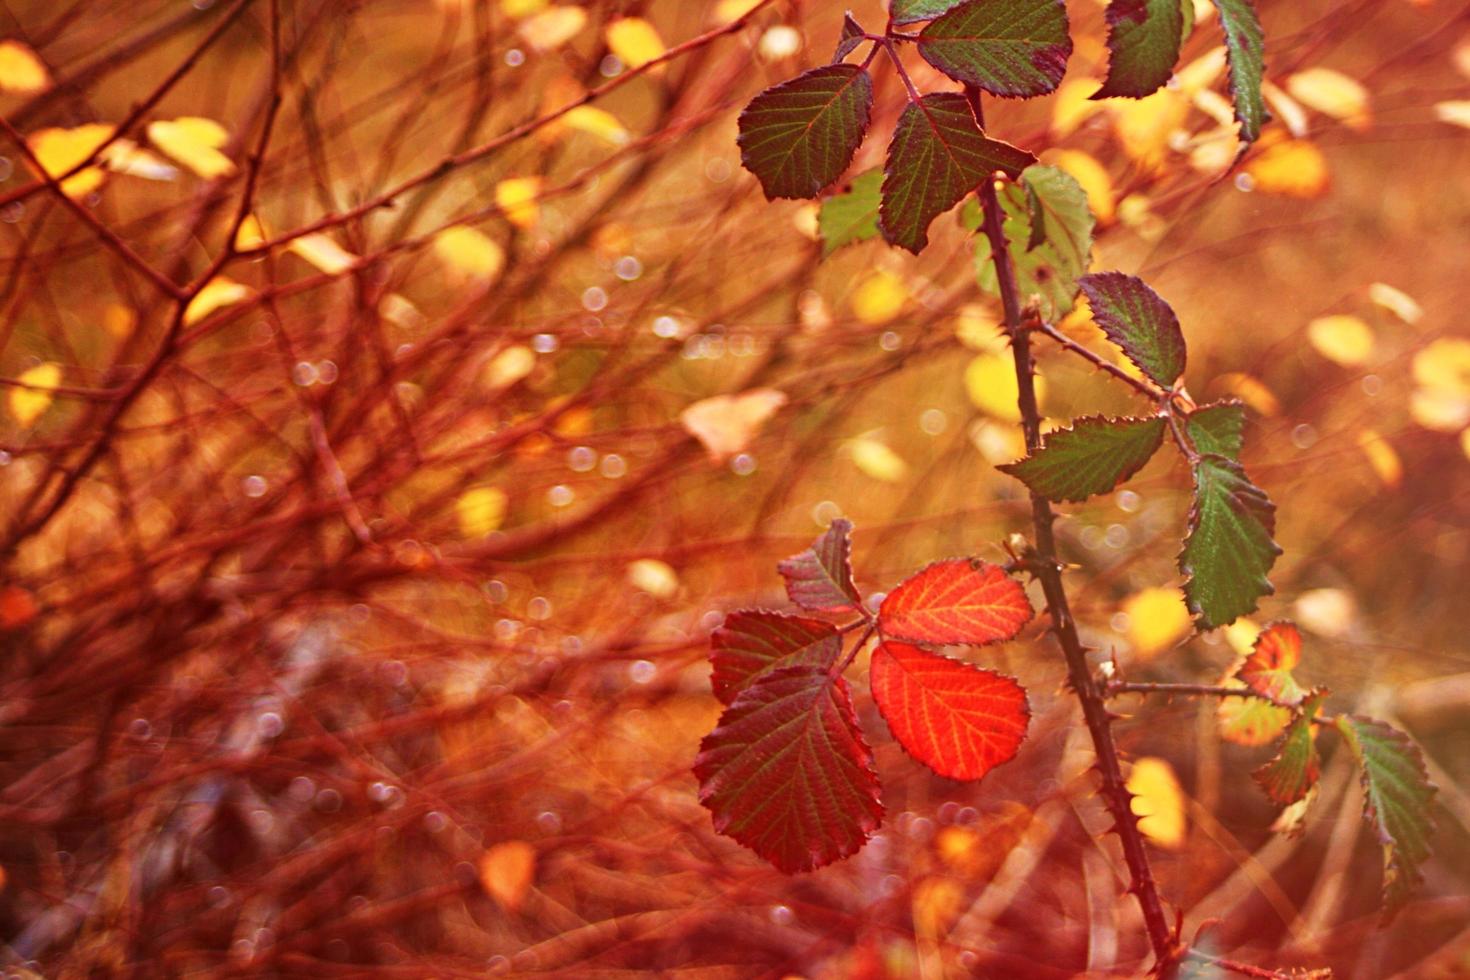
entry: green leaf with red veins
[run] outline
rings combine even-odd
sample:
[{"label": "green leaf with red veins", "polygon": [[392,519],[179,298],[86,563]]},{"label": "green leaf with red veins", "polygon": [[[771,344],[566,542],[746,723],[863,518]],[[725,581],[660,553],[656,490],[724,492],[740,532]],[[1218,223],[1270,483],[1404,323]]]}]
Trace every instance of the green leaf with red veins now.
[{"label": "green leaf with red veins", "polygon": [[758,177],[768,198],[812,198],[834,182],[845,172],[868,127],[873,93],[869,74],[855,65],[839,64],[817,68],[759,93],[740,115],[738,141],[744,166]]},{"label": "green leaf with red veins", "polygon": [[861,44],[864,39],[864,30],[848,11],[845,15],[838,42],[832,60],[834,64],[840,62]]},{"label": "green leaf with red veins", "polygon": [[967,0],[931,22],[920,34],[917,43],[920,55],[937,69],[959,82],[969,83],[998,96],[1021,97],[1043,95],[1056,89],[1062,78],[1072,49],[1065,6],[1060,0]]},{"label": "green leaf with red veins", "polygon": [[1185,30],[1183,9],[1179,0],[1110,0],[1106,15],[1109,28],[1108,43],[1110,54],[1109,72],[1102,88],[1090,98],[1097,99],[1119,96],[1142,98],[1158,90],[1170,79],[1177,61]]},{"label": "green leaf with red veins", "polygon": [[962,0],[891,0],[890,9],[893,25],[900,26],[930,20],[941,15],[958,5]]},{"label": "green leaf with red veins", "polygon": [[1081,277],[1079,283],[1089,302],[1094,320],[1112,342],[1117,345],[1142,372],[1162,387],[1169,389],[1182,374],[1186,365],[1186,345],[1178,319],[1171,307],[1150,287],[1137,277],[1117,272],[1104,272]]},{"label": "green leaf with red veins", "polygon": [[1239,401],[1228,400],[1199,407],[1188,416],[1186,422],[1187,432],[1197,451],[1203,454],[1217,454],[1239,461],[1243,446],[1243,434],[1245,419],[1244,407]]},{"label": "green leaf with red veins", "polygon": [[1041,449],[1024,459],[998,468],[1022,481],[1032,490],[1055,501],[1080,501],[1094,495],[1109,492],[1144,466],[1162,443],[1167,424],[1163,418],[1112,418],[1093,416],[1074,420],[1071,428],[1049,432]]},{"label": "green leaf with red veins", "polygon": [[886,240],[917,254],[928,242],[928,227],[934,218],[953,207],[982,182],[998,171],[1014,178],[1036,160],[1031,154],[1009,144],[984,137],[964,96],[954,93],[936,93],[909,104],[901,116],[889,148],[882,191],[879,226]]},{"label": "green leaf with red veins", "polygon": [[717,728],[703,740],[694,768],[701,803],[713,813],[715,830],[738,841],[785,873],[809,871],[857,852],[880,824],[883,812],[872,753],[856,723],[849,690],[843,679],[815,666],[795,666],[766,673],[745,689],[722,715]]},{"label": "green leaf with red veins", "polygon": [[1223,626],[1254,610],[1260,597],[1275,591],[1266,576],[1281,550],[1273,539],[1276,508],[1264,492],[1252,484],[1239,464],[1222,456],[1206,455],[1194,465],[1195,489],[1184,547],[1179,556],[1179,567],[1186,579],[1184,589],[1187,604],[1202,631]]},{"label": "green leaf with red veins", "polygon": [[1263,125],[1271,118],[1264,101],[1262,90],[1264,71],[1264,35],[1257,13],[1251,0],[1213,0],[1225,33],[1231,89],[1236,119],[1240,122],[1239,135],[1243,144],[1253,143],[1259,136]]},{"label": "green leaf with red veins", "polygon": [[711,638],[714,693],[724,703],[729,704],[757,677],[773,669],[801,665],[829,668],[835,663],[841,649],[841,636],[831,624],[823,621],[764,610],[741,610],[729,614],[721,627],[715,630]]}]

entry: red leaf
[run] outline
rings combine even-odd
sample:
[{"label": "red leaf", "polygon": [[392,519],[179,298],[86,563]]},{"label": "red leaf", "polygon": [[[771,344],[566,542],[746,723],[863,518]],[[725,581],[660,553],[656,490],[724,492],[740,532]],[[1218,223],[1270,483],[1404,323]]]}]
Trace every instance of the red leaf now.
[{"label": "red leaf", "polygon": [[824,612],[842,612],[855,610],[861,603],[853,582],[850,561],[850,537],[852,523],[840,518],[832,521],[827,531],[816,540],[810,548],[779,563],[778,570],[785,580],[788,594],[792,602],[806,609]]},{"label": "red leaf", "polygon": [[1033,615],[1033,609],[1021,585],[997,565],[974,559],[956,558],[931,564],[897,586],[885,599],[879,610],[880,629],[885,636],[921,643],[987,644],[1011,639]]},{"label": "red leaf", "polygon": [[857,725],[847,684],[816,665],[801,665],[762,673],[725,711],[717,728],[703,740],[694,768],[701,802],[713,813],[715,829],[751,849],[785,873],[809,871],[857,852],[880,824],[883,812],[872,754]]},{"label": "red leaf", "polygon": [[1006,676],[902,643],[882,643],[871,656],[870,681],[873,697],[895,738],[910,755],[942,776],[964,780],[978,780],[992,769],[1014,757],[1026,734],[1030,713],[1025,691],[1016,681]]},{"label": "red leaf", "polygon": [[727,705],[757,676],[775,668],[805,664],[827,669],[834,663],[841,649],[841,636],[832,625],[822,621],[761,610],[740,610],[727,616],[724,624],[712,634],[713,687],[716,696]]},{"label": "red leaf", "polygon": [[1302,639],[1295,625],[1289,622],[1277,622],[1267,626],[1258,636],[1251,653],[1244,659],[1236,675],[1251,689],[1279,703],[1294,705],[1300,703],[1307,693],[1290,673],[1300,662]]}]

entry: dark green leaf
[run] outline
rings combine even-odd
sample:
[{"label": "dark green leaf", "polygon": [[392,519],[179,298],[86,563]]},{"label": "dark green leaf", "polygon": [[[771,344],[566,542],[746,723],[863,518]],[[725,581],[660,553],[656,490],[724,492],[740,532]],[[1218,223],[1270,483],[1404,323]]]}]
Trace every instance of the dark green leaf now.
[{"label": "dark green leaf", "polygon": [[1065,8],[1061,0],[968,0],[933,21],[919,35],[917,46],[922,57],[950,77],[1000,96],[1020,97],[1041,95],[1055,90],[1063,76],[1072,48]]},{"label": "dark green leaf", "polygon": [[1036,493],[1057,501],[1080,501],[1097,494],[1108,492],[1142,468],[1158,448],[1165,434],[1166,422],[1163,418],[1139,419],[1117,419],[1095,416],[1075,420],[1071,428],[1050,433],[1038,453],[1016,463],[1000,466],[1000,470],[1018,478]]},{"label": "dark green leaf", "polygon": [[1202,631],[1222,626],[1255,609],[1259,598],[1274,591],[1266,576],[1281,550],[1272,538],[1276,508],[1265,493],[1251,483],[1239,463],[1222,456],[1207,455],[1194,465],[1195,490],[1184,547],[1179,557],[1179,566],[1186,579],[1184,590],[1188,607],[1196,616]]},{"label": "dark green leaf", "polygon": [[845,15],[839,39],[832,60],[834,64],[840,62],[861,44],[864,38],[864,30],[849,11]]},{"label": "dark green leaf", "polygon": [[758,94],[740,115],[738,141],[744,166],[758,177],[768,198],[812,198],[840,177],[849,164],[867,128],[872,100],[872,84],[867,72],[857,66],[842,64],[819,67]]},{"label": "dark green leaf", "polygon": [[772,670],[797,665],[812,665],[827,668],[834,664],[841,651],[841,636],[831,624],[816,619],[787,615],[765,610],[739,610],[728,615],[723,625],[711,635],[712,683],[716,696],[727,705],[756,678]]},{"label": "dark green leaf", "polygon": [[941,15],[959,4],[962,0],[892,0],[890,7],[893,25],[900,26],[932,19]]},{"label": "dark green leaf", "polygon": [[824,257],[845,245],[870,239],[879,236],[878,221],[883,175],[880,169],[873,169],[855,177],[847,190],[824,200],[819,210],[818,225],[823,244]]},{"label": "dark green leaf", "polygon": [[1103,87],[1091,97],[1097,99],[1119,96],[1142,98],[1161,88],[1172,75],[1185,32],[1183,11],[1179,0],[1110,0],[1106,16],[1109,27],[1108,46],[1111,55],[1108,75]]},{"label": "dark green leaf", "polygon": [[1215,454],[1238,460],[1243,447],[1243,431],[1245,419],[1244,407],[1240,402],[1231,400],[1215,403],[1198,408],[1188,416],[1186,424],[1187,432],[1197,451],[1203,454]]},{"label": "dark green leaf", "polygon": [[1249,144],[1257,139],[1265,122],[1271,119],[1262,96],[1262,82],[1264,71],[1264,35],[1252,0],[1214,0],[1225,35],[1229,63],[1230,85],[1242,143]]},{"label": "dark green leaf", "polygon": [[1314,720],[1326,695],[1326,690],[1318,690],[1311,693],[1299,707],[1277,748],[1277,753],[1270,761],[1253,773],[1255,779],[1270,798],[1277,803],[1290,804],[1303,799],[1316,783],[1320,773],[1320,756],[1316,745]]},{"label": "dark green leaf", "polygon": [[1337,716],[1336,725],[1360,766],[1364,798],[1365,820],[1373,827],[1384,850],[1383,887],[1385,918],[1389,918],[1401,908],[1422,879],[1418,869],[1430,854],[1429,842],[1433,830],[1430,812],[1436,788],[1429,782],[1421,752],[1404,733],[1380,721],[1359,716]]},{"label": "dark green leaf", "polygon": [[[1090,260],[1094,219],[1088,207],[1085,193],[1072,176],[1056,167],[1035,164],[1022,173],[1022,186],[1011,185],[998,190],[1005,217],[1003,227],[1022,298],[1039,297],[1042,315],[1055,321],[1070,311],[1075,302],[1078,277],[1084,273]],[[998,296],[998,286],[987,236],[977,237],[975,258],[978,284],[987,291]],[[962,214],[965,225],[973,230],[980,226],[979,203],[969,203]],[[1043,218],[1039,244],[1032,244],[1038,238],[1034,215],[1038,209]]]},{"label": "dark green leaf", "polygon": [[882,191],[879,226],[887,240],[917,254],[928,242],[927,230],[933,218],[952,207],[997,170],[1014,178],[1036,160],[1032,155],[1009,144],[987,138],[981,132],[965,97],[956,93],[936,93],[909,104],[901,116],[889,148]]},{"label": "dark green leaf", "polygon": [[1081,277],[1079,283],[1091,306],[1093,318],[1112,342],[1116,344],[1143,373],[1164,388],[1171,387],[1184,371],[1186,360],[1185,342],[1176,314],[1157,293],[1139,278],[1117,272],[1107,272]]},{"label": "dark green leaf", "polygon": [[862,604],[854,583],[850,562],[850,539],[852,523],[845,519],[839,518],[832,521],[828,529],[808,549],[779,563],[778,570],[785,580],[788,595],[794,603],[806,609],[823,612],[853,612]]}]

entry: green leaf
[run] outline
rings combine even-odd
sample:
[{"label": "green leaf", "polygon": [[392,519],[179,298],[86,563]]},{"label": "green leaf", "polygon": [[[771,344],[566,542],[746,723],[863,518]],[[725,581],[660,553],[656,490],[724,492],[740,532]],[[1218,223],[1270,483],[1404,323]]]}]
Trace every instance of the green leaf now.
[{"label": "green leaf", "polygon": [[834,64],[840,62],[861,44],[864,39],[864,30],[849,11],[845,15],[839,39],[832,60]]},{"label": "green leaf", "polygon": [[984,137],[964,96],[957,93],[935,93],[909,104],[899,119],[886,161],[879,226],[886,239],[916,254],[928,243],[927,229],[934,217],[951,208],[997,170],[1014,178],[1036,160],[1032,155],[1009,144]]},{"label": "green leaf", "polygon": [[1281,549],[1273,540],[1275,507],[1266,494],[1250,482],[1240,464],[1223,456],[1209,455],[1201,457],[1194,467],[1195,490],[1184,547],[1179,557],[1179,568],[1186,578],[1184,590],[1188,607],[1196,616],[1202,631],[1222,626],[1255,609],[1259,598],[1274,591],[1266,576]]},{"label": "green leaf", "polygon": [[1325,688],[1311,693],[1297,710],[1273,758],[1252,774],[1272,801],[1283,804],[1291,804],[1303,799],[1316,783],[1320,774],[1320,756],[1316,745],[1314,720],[1326,695]]},{"label": "green leaf", "polygon": [[1080,501],[1097,494],[1108,492],[1142,468],[1160,446],[1166,429],[1166,419],[1112,419],[1100,416],[1077,419],[1071,428],[1050,433],[1041,449],[1029,458],[997,468],[1023,481],[1032,491],[1053,500]]},{"label": "green leaf", "polygon": [[968,0],[933,21],[920,34],[916,44],[922,57],[949,77],[1001,96],[1020,97],[1042,95],[1055,90],[1063,76],[1072,48],[1065,8],[1061,0]]},{"label": "green leaf", "polygon": [[1089,301],[1094,319],[1111,341],[1117,345],[1141,371],[1162,387],[1170,388],[1183,372],[1186,364],[1186,346],[1179,322],[1172,308],[1151,288],[1139,278],[1117,272],[1106,272],[1081,277],[1079,284]]},{"label": "green leaf", "polygon": [[870,239],[879,236],[878,221],[883,173],[875,168],[855,177],[846,191],[823,200],[819,211],[818,225],[823,245],[823,257],[827,256],[845,245]]},{"label": "green leaf", "polygon": [[892,0],[889,8],[894,26],[900,26],[932,19],[941,15],[958,5],[962,0]]},{"label": "green leaf", "polygon": [[1187,433],[1199,453],[1221,455],[1238,461],[1243,447],[1243,434],[1245,415],[1242,403],[1232,400],[1215,403],[1198,408],[1187,417],[1186,424]]},{"label": "green leaf", "polygon": [[1181,47],[1192,35],[1196,19],[1196,13],[1193,0],[1178,0],[1181,11]]},{"label": "green leaf", "polygon": [[1384,848],[1383,894],[1385,919],[1390,918],[1401,908],[1421,880],[1419,868],[1429,855],[1429,841],[1433,830],[1430,812],[1436,788],[1429,782],[1420,750],[1403,733],[1385,723],[1367,717],[1343,715],[1336,718],[1335,723],[1359,765],[1364,793],[1364,816]]},{"label": "green leaf", "polygon": [[1259,136],[1262,126],[1271,118],[1263,100],[1262,83],[1264,71],[1264,35],[1252,0],[1214,0],[1225,35],[1231,88],[1236,118],[1240,123],[1239,136],[1243,144],[1253,143]]},{"label": "green leaf", "polygon": [[[1057,320],[1074,306],[1078,280],[1089,265],[1094,224],[1084,191],[1072,176],[1056,167],[1035,164],[1022,173],[1023,186],[1001,187],[999,196],[1005,216],[1003,226],[1022,297],[1039,296],[1044,317]],[[975,259],[979,286],[998,296],[998,286],[988,238],[982,235],[977,238]],[[962,217],[967,227],[974,231],[981,225],[979,203],[967,206]],[[1039,245],[1030,245],[1037,239],[1034,212],[1043,215]]]},{"label": "green leaf", "polygon": [[758,177],[768,198],[813,198],[843,174],[862,140],[869,121],[873,93],[871,80],[865,70],[853,65],[839,64],[817,68],[759,93],[740,115],[738,141],[744,166]]},{"label": "green leaf", "polygon": [[1185,33],[1183,8],[1179,0],[1110,0],[1106,16],[1109,27],[1108,46],[1111,55],[1108,75],[1102,88],[1090,98],[1097,99],[1120,96],[1142,99],[1160,88],[1171,78]]}]

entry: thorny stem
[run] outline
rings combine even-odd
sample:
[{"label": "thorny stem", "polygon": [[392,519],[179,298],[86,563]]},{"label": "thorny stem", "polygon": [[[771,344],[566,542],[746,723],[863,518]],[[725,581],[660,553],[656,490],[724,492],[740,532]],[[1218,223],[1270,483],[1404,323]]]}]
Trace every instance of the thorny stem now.
[{"label": "thorny stem", "polygon": [[[1036,557],[1034,573],[1043,588],[1054,632],[1066,658],[1070,683],[1078,696],[1095,751],[1105,804],[1112,815],[1132,881],[1131,888],[1139,902],[1160,974],[1173,975],[1180,955],[1178,940],[1168,924],[1125,784],[1101,684],[1092,676],[1063,585],[1053,529],[1054,516],[1049,499],[1032,491],[1031,498]],[[977,189],[984,216],[983,230],[989,240],[1007,328],[1011,340],[1018,387],[1018,401],[1028,451],[1035,452],[1041,447],[1040,415],[1035,391],[1029,332],[1024,328],[1015,277],[1002,224],[1002,212],[993,181],[986,178]],[[966,94],[980,125],[984,128],[980,89],[966,84]]]}]

